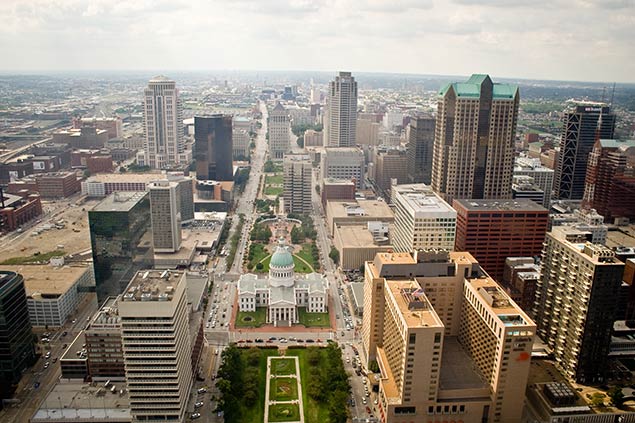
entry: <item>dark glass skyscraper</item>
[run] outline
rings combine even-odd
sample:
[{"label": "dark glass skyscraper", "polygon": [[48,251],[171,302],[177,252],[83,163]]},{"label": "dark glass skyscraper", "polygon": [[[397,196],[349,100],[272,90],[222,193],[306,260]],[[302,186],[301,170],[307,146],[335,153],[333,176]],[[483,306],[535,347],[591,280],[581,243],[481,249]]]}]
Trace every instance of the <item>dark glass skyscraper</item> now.
[{"label": "dark glass skyscraper", "polygon": [[151,267],[153,262],[152,234],[150,229],[151,223],[149,198],[147,192],[115,192],[103,200],[88,213],[97,295],[100,303],[104,301],[106,297],[120,295],[138,269]]},{"label": "dark glass skyscraper", "polygon": [[217,114],[206,117],[194,117],[195,136],[194,157],[196,163],[197,179],[202,180],[233,181],[233,167],[232,156],[233,152],[232,131],[232,117],[228,115]]},{"label": "dark glass skyscraper", "polygon": [[563,128],[561,137],[559,158],[555,173],[554,190],[557,198],[564,199],[578,200],[583,198],[585,186],[585,180],[589,156],[593,148],[596,139],[613,139],[615,126],[615,115],[610,112],[610,107],[602,103],[579,103],[563,113]]},{"label": "dark glass skyscraper", "polygon": [[23,278],[20,274],[0,270],[0,399],[10,398],[19,382],[23,372],[35,362],[34,337],[32,333],[28,312],[26,293]]},{"label": "dark glass skyscraper", "polygon": [[419,117],[411,119],[407,132],[407,137],[408,141],[407,150],[407,169],[409,182],[414,183],[420,183],[431,184],[432,164],[434,142],[435,126],[435,119],[432,117]]}]

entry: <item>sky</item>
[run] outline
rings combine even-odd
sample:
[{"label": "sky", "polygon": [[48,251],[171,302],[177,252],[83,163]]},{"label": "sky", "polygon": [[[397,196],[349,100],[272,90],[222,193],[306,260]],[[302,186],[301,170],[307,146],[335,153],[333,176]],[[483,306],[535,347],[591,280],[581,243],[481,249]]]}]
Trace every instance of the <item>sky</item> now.
[{"label": "sky", "polygon": [[86,70],[293,70],[379,72],[448,75],[468,75],[472,73],[487,73],[494,76],[514,78],[612,82],[635,82],[635,0],[205,0],[0,0],[0,72]]}]

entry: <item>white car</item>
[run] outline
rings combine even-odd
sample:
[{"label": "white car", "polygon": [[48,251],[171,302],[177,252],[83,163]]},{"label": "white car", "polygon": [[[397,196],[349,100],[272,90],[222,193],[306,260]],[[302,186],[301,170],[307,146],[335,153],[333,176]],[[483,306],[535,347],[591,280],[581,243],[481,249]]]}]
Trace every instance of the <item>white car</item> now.
[{"label": "white car", "polygon": [[200,418],[201,414],[197,412],[196,412],[190,415],[191,420],[192,419],[196,419]]}]

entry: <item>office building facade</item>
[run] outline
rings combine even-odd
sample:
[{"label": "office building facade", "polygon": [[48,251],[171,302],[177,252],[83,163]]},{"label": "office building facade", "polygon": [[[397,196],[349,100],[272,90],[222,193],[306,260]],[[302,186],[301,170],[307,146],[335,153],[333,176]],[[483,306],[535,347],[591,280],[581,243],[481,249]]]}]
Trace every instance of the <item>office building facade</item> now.
[{"label": "office building facade", "polygon": [[169,79],[164,76],[157,76],[149,81],[148,86],[144,91],[143,114],[144,118],[145,152],[144,163],[154,169],[162,169],[177,166],[187,166],[183,130],[183,123],[182,107],[179,97],[179,91],[176,87],[175,81]]},{"label": "office building facade", "polygon": [[350,147],[355,145],[356,139],[357,107],[357,83],[350,72],[339,72],[335,79],[329,83],[327,102],[327,114],[325,146],[334,147]]},{"label": "office building facade", "polygon": [[392,201],[395,212],[395,222],[392,237],[392,244],[397,252],[409,252],[425,248],[437,248],[450,250],[454,248],[456,232],[456,223],[457,215],[456,211],[428,186],[424,184],[394,186],[392,192]]},{"label": "office building facade", "polygon": [[563,126],[560,143],[560,152],[557,165],[554,184],[555,196],[560,199],[579,200],[583,198],[585,186],[585,180],[589,157],[596,139],[614,139],[615,117],[608,105],[602,103],[588,102],[583,102],[575,105],[566,110],[563,116]]},{"label": "office building facade", "polygon": [[406,150],[399,148],[390,148],[383,151],[377,152],[374,162],[374,175],[375,182],[380,190],[386,193],[390,193],[391,187],[395,184],[404,184],[408,182],[408,170],[407,163],[408,159]]},{"label": "office building facade", "polygon": [[290,119],[287,110],[278,102],[269,114],[268,126],[269,134],[269,148],[271,159],[276,160],[281,160],[286,152],[287,154],[290,149]]},{"label": "office building facade", "polygon": [[326,148],[324,153],[322,166],[323,178],[328,178],[350,180],[354,180],[357,189],[363,189],[365,185],[365,161],[363,152],[359,148],[352,147],[348,148]]},{"label": "office building facade", "polygon": [[194,157],[196,161],[196,171],[198,180],[233,181],[233,144],[232,117],[228,115],[215,114],[207,117],[194,117],[195,134]]},{"label": "office building facade", "polygon": [[283,167],[284,172],[283,187],[284,209],[285,213],[310,214],[312,210],[312,164],[308,155],[289,154],[284,156]]},{"label": "office building facade", "polygon": [[493,83],[488,75],[480,75],[474,74],[464,83],[451,83],[442,88],[439,93],[435,132],[431,186],[435,191],[442,194],[449,201],[456,198],[493,199],[504,199],[511,198],[511,190],[514,155],[514,145],[520,96],[517,86],[506,84]]},{"label": "office building facade", "polygon": [[408,164],[407,165],[408,183],[422,183],[431,185],[432,164],[435,128],[435,119],[432,117],[417,117],[411,119],[406,131]]},{"label": "office building facade", "polygon": [[554,174],[554,170],[546,167],[542,165],[540,159],[536,158],[518,157],[515,160],[513,174],[514,177],[521,176],[531,177],[534,184],[542,190],[544,194],[544,198],[542,204],[545,208],[550,209],[551,197],[553,192]]},{"label": "office building facade", "polygon": [[153,247],[155,253],[172,253],[178,251],[181,245],[181,216],[180,197],[177,182],[165,181],[152,182],[149,186]]}]

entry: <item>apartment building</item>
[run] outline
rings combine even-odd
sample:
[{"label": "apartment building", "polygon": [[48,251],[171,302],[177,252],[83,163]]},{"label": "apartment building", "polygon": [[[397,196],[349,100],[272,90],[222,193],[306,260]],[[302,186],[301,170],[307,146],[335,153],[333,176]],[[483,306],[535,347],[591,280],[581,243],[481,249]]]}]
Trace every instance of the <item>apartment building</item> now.
[{"label": "apartment building", "polygon": [[289,154],[284,156],[283,165],[284,174],[283,183],[284,190],[283,193],[285,213],[309,214],[312,210],[312,164],[308,155]]}]

